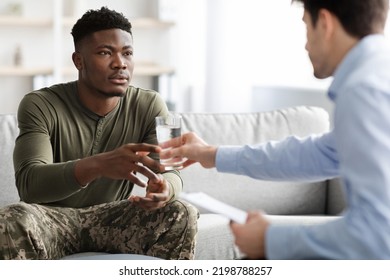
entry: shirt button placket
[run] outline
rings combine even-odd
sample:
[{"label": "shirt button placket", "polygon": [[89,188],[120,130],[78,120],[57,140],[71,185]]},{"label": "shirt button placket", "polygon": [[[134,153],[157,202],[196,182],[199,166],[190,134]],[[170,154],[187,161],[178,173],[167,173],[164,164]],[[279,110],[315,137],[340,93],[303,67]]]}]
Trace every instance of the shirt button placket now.
[{"label": "shirt button placket", "polygon": [[98,122],[96,131],[95,135],[95,139],[93,147],[93,154],[94,154],[98,153],[98,149],[99,145],[102,135],[103,130],[104,118],[100,118]]}]

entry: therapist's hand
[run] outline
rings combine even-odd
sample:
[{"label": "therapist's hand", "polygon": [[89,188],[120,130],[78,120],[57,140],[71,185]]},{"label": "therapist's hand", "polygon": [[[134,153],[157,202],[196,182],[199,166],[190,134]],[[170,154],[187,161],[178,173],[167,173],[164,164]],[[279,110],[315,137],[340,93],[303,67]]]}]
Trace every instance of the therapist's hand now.
[{"label": "therapist's hand", "polygon": [[245,224],[240,224],[232,222],[230,223],[230,227],[235,238],[235,243],[243,254],[245,254],[247,258],[252,259],[266,259],[265,244],[265,234],[268,227],[269,223],[265,218],[263,214],[259,212],[249,212],[247,220]]},{"label": "therapist's hand", "polygon": [[167,159],[173,157],[180,157],[187,158],[182,167],[186,167],[194,163],[198,162],[205,168],[210,168],[215,167],[215,162],[217,147],[209,145],[206,142],[193,132],[189,132],[177,138],[172,139],[159,145],[163,149],[160,153],[160,158]]}]

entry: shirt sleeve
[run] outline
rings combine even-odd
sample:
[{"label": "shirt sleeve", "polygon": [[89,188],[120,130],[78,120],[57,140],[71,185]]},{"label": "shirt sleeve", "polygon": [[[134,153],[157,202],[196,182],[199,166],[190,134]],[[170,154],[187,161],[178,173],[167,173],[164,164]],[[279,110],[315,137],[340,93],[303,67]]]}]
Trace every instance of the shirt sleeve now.
[{"label": "shirt sleeve", "polygon": [[27,95],[20,104],[18,112],[18,123],[20,131],[19,135],[16,140],[14,151],[14,163],[16,183],[21,200],[30,203],[50,203],[68,197],[81,189],[82,186],[78,184],[74,175],[74,166],[77,161],[71,161],[53,164],[53,155],[49,132],[49,128],[51,124],[50,114],[45,105],[37,98],[33,98],[32,95]]},{"label": "shirt sleeve", "polygon": [[[380,253],[380,247],[376,253],[369,249],[368,243],[374,243],[368,239],[374,237],[369,230],[364,229],[358,233],[357,228],[352,225],[353,221],[352,216],[347,217],[336,217],[334,221],[327,221],[320,224],[303,226],[301,225],[271,225],[266,232],[266,255],[267,259],[376,259]],[[362,239],[367,240],[362,243]]]},{"label": "shirt sleeve", "polygon": [[273,141],[266,143],[256,145],[234,146],[222,146],[218,147],[216,158],[216,167],[219,172],[231,173],[249,176],[256,179],[267,180],[290,181],[294,180],[307,181],[316,181],[335,177],[339,175],[339,167],[337,154],[334,143],[334,138],[333,131],[322,135],[299,138],[292,136],[280,141]]}]

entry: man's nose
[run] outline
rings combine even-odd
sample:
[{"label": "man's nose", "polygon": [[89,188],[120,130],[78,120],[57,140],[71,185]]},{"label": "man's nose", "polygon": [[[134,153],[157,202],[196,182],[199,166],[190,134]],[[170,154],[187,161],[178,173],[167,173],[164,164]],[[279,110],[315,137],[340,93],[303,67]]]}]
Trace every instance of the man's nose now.
[{"label": "man's nose", "polygon": [[122,69],[126,69],[127,67],[127,65],[124,60],[122,56],[119,54],[114,57],[113,66],[115,68]]}]

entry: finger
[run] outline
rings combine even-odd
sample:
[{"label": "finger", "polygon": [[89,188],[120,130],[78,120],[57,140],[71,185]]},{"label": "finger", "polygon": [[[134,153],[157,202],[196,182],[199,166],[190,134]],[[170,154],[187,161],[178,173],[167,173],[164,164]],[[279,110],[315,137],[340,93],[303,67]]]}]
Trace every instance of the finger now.
[{"label": "finger", "polygon": [[156,173],[155,173],[147,167],[139,164],[135,164],[134,167],[134,169],[136,172],[141,174],[148,178],[150,180],[159,180],[159,178]]},{"label": "finger", "polygon": [[159,144],[159,145],[162,149],[171,148],[175,148],[181,146],[184,142],[183,143],[184,139],[183,136],[178,136],[180,137],[176,137],[164,142]]},{"label": "finger", "polygon": [[156,174],[157,179],[152,179],[148,181],[148,183],[147,192],[150,193],[162,192],[164,184],[164,180],[165,180],[162,174]]},{"label": "finger", "polygon": [[148,156],[146,155],[150,154],[150,152],[138,151],[137,150],[136,154],[142,156]]},{"label": "finger", "polygon": [[146,196],[146,197],[151,199],[152,201],[157,202],[167,201],[168,199],[168,194],[164,193],[148,193]]},{"label": "finger", "polygon": [[160,162],[147,156],[139,156],[137,159],[138,162],[152,170],[156,170],[156,171],[160,172],[164,171],[164,167],[160,164]]},{"label": "finger", "polygon": [[135,203],[139,202],[139,197],[134,195],[130,195],[128,198],[129,201]]},{"label": "finger", "polygon": [[181,146],[177,146],[179,147],[174,147],[171,149],[165,150],[160,152],[160,158],[165,159],[174,157],[178,157],[185,156],[185,147]]},{"label": "finger", "polygon": [[136,176],[133,175],[133,173],[129,173],[126,179],[139,186],[145,188],[147,185],[148,184]]},{"label": "finger", "polygon": [[189,160],[186,160],[183,164],[183,168],[187,167],[195,163],[196,163],[196,161],[188,159]]},{"label": "finger", "polygon": [[[175,169],[177,170],[181,170],[197,162],[198,161],[189,160],[185,160],[187,161],[183,162],[182,166]],[[172,169],[170,169],[166,170],[166,166],[162,166],[162,172],[164,171],[168,171]]]},{"label": "finger", "polygon": [[238,223],[236,223],[232,220],[230,220],[229,223],[229,225],[232,231],[235,232],[237,224]]},{"label": "finger", "polygon": [[134,152],[143,152],[154,153],[158,153],[161,151],[161,147],[157,146],[159,145],[155,145],[144,143],[141,143],[137,144],[127,144],[126,147],[130,149]]}]

